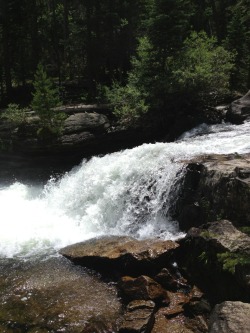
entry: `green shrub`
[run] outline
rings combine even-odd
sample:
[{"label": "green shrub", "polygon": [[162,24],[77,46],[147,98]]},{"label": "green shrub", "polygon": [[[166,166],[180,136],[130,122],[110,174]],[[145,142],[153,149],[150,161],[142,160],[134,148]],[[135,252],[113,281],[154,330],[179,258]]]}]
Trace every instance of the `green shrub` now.
[{"label": "green shrub", "polygon": [[3,113],[1,117],[6,119],[12,123],[18,126],[26,122],[28,108],[19,108],[21,107],[17,104],[12,103],[10,104],[9,104],[5,112]]},{"label": "green shrub", "polygon": [[176,59],[172,59],[172,78],[173,84],[177,89],[189,91],[200,94],[210,94],[210,98],[212,98],[211,94],[219,95],[228,93],[230,77],[233,67],[233,63],[235,55],[226,50],[221,46],[217,46],[217,40],[213,37],[208,37],[205,32],[192,32],[189,38],[185,40],[183,49],[179,54]]},{"label": "green shrub", "polygon": [[250,236],[250,226],[242,226],[244,227],[240,227],[239,230],[244,233],[245,233]]},{"label": "green shrub", "polygon": [[114,83],[111,89],[107,89],[107,97],[109,101],[113,106],[114,110],[113,112],[118,119],[123,123],[128,124],[134,123],[140,116],[148,111],[148,107],[143,96],[139,90],[134,85],[129,83],[125,86],[122,86],[117,83]]},{"label": "green shrub", "polygon": [[248,255],[244,254],[235,253],[227,252],[223,252],[225,253],[221,253],[217,254],[218,261],[223,264],[223,269],[233,274],[235,273],[235,266],[238,265],[250,264],[250,259]]}]

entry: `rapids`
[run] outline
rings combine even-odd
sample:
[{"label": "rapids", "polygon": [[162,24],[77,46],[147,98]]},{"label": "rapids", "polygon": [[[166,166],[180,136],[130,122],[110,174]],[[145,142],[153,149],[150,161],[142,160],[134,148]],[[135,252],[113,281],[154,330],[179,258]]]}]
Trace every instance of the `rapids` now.
[{"label": "rapids", "polygon": [[99,235],[131,235],[139,239],[144,238],[160,237],[164,239],[174,239],[184,236],[179,230],[177,221],[172,220],[169,213],[169,209],[178,193],[178,179],[182,176],[183,168],[183,160],[187,160],[196,156],[214,153],[221,154],[250,152],[250,123],[245,123],[239,126],[226,124],[208,126],[204,124],[182,135],[176,142],[148,144],[100,157],[93,157],[88,161],[84,161],[70,172],[65,174],[59,179],[50,179],[45,186],[27,185],[16,182],[9,186],[0,185],[0,257],[5,258],[25,258],[38,254],[54,254],[61,247]]}]

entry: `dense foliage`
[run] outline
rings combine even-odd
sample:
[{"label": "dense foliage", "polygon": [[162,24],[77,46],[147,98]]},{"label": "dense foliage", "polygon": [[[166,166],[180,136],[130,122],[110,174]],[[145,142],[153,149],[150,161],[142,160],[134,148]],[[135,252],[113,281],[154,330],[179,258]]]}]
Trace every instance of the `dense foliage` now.
[{"label": "dense foliage", "polygon": [[138,115],[149,109],[161,109],[165,108],[170,95],[175,93],[195,96],[194,100],[205,100],[209,94],[223,95],[227,89],[243,92],[250,87],[250,0],[123,0],[88,0],[84,1],[74,0],[12,0],[8,1],[0,0],[0,92],[1,104],[20,101],[24,104],[30,102],[35,72],[38,64],[43,63],[49,75],[59,87],[61,96],[66,101],[102,101],[104,97],[97,94],[104,91],[103,87],[107,85],[110,99],[115,105],[115,114],[129,120],[133,114]]}]

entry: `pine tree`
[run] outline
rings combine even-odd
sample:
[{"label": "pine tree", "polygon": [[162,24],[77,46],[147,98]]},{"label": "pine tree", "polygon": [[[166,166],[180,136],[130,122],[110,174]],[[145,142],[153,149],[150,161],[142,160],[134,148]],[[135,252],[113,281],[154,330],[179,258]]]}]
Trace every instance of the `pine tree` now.
[{"label": "pine tree", "polygon": [[48,77],[46,72],[41,64],[39,64],[36,71],[34,85],[35,91],[33,94],[33,99],[31,105],[32,109],[36,112],[40,119],[41,127],[38,131],[38,136],[43,139],[50,139],[51,136],[60,134],[64,120],[65,120],[66,116],[65,114],[55,109],[55,107],[59,106],[60,102],[58,90],[54,88],[52,80]]},{"label": "pine tree", "polygon": [[53,81],[48,77],[46,72],[41,64],[39,64],[36,71],[35,76],[35,80],[33,84],[36,91],[33,94],[33,99],[31,105],[33,110],[36,112],[40,119],[42,127],[47,128],[53,128],[55,124],[54,125],[56,114],[54,108],[60,105],[60,101],[58,91],[57,89],[53,87]]}]

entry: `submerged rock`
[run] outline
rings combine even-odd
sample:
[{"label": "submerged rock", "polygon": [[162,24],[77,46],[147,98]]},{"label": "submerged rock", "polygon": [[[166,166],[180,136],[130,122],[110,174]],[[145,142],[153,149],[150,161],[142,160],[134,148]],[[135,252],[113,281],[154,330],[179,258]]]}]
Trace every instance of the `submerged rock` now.
[{"label": "submerged rock", "polygon": [[0,261],[0,270],[1,274],[0,285],[0,331],[8,333],[46,333],[50,332],[85,333],[100,333],[117,331],[117,322],[120,316],[121,308],[115,288],[102,282],[97,276],[79,267],[75,267],[63,258],[53,258],[42,261],[29,261],[25,262],[8,259]]},{"label": "submerged rock", "polygon": [[130,237],[110,236],[91,239],[87,241],[68,246],[60,250],[60,254],[71,260],[74,263],[97,270],[108,275],[117,275],[133,273],[134,276],[139,275],[142,271],[144,272],[158,270],[161,265],[165,264],[170,260],[174,250],[179,246],[176,242],[171,241],[153,240],[144,240],[140,241]]},{"label": "submerged rock", "polygon": [[236,302],[227,301],[220,304],[216,305],[210,318],[209,333],[250,333],[250,303]]}]

